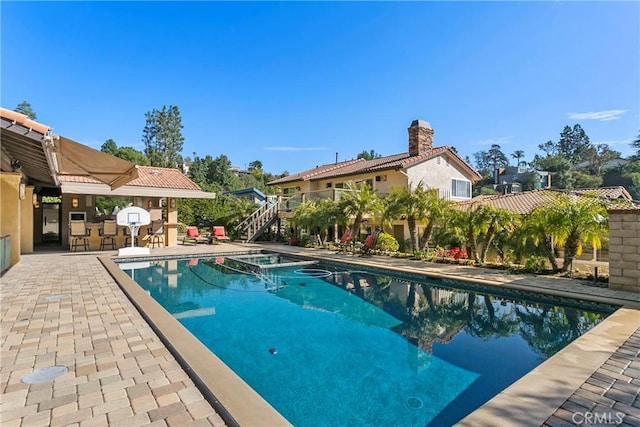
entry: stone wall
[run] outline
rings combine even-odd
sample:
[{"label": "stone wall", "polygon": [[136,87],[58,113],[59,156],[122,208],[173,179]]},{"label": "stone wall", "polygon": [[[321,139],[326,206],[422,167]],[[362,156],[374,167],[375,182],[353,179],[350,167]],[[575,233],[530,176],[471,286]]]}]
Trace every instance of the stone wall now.
[{"label": "stone wall", "polygon": [[609,288],[640,293],[640,209],[630,209],[626,210],[609,210],[609,233],[610,237],[609,248],[609,268],[610,272],[609,283]]}]

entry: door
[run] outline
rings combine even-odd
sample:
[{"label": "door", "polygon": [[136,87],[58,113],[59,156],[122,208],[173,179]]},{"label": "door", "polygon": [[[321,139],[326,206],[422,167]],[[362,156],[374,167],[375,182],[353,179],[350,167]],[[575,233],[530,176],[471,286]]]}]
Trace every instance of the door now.
[{"label": "door", "polygon": [[393,236],[398,242],[399,243],[401,248],[404,248],[404,242],[405,238],[404,233],[404,225],[399,225],[395,224],[394,226],[393,224]]},{"label": "door", "polygon": [[43,242],[60,242],[60,204],[56,203],[42,203],[43,213],[43,236],[42,238]]}]

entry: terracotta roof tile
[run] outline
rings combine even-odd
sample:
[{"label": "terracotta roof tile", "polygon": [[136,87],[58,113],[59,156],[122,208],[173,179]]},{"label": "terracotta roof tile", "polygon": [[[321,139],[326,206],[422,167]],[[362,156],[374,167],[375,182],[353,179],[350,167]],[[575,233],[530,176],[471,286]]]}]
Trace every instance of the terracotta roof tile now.
[{"label": "terracotta roof tile", "polygon": [[300,180],[305,181],[326,173],[330,171],[336,170],[349,165],[360,162],[364,162],[364,159],[356,159],[336,163],[318,166],[315,168],[311,169],[291,175],[269,182],[269,185],[279,184],[289,182],[298,181]]},{"label": "terracotta roof tile", "polygon": [[458,202],[457,206],[463,209],[469,209],[476,205],[490,205],[496,208],[506,209],[519,214],[525,214],[530,212],[536,208],[550,203],[560,194],[564,193],[578,196],[589,194],[603,199],[607,201],[607,206],[611,208],[628,207],[634,208],[631,197],[624,187],[607,187],[603,188],[575,189],[566,191],[562,190],[541,189],[504,195],[483,195],[475,197],[471,200]]},{"label": "terracotta roof tile", "polygon": [[447,146],[438,147],[416,156],[410,156],[409,153],[402,153],[368,160],[362,159],[357,159],[339,163],[321,166],[303,172],[278,179],[269,183],[269,185],[274,185],[302,180],[321,179],[352,175],[382,170],[406,168],[444,153],[448,154],[463,167],[467,168],[477,179],[481,178],[474,168],[458,155],[454,150]]},{"label": "terracotta roof tile", "polygon": [[44,135],[48,133],[50,129],[50,127],[36,121],[32,120],[27,116],[23,114],[10,110],[0,107],[0,116],[6,119],[11,120],[18,124]]},{"label": "terracotta roof tile", "polygon": [[[125,185],[130,186],[147,187],[192,190],[200,190],[200,187],[192,181],[180,171],[176,169],[146,166],[138,166],[138,177]],[[59,177],[62,182],[91,183],[101,183],[93,178],[82,176],[64,175]]]}]

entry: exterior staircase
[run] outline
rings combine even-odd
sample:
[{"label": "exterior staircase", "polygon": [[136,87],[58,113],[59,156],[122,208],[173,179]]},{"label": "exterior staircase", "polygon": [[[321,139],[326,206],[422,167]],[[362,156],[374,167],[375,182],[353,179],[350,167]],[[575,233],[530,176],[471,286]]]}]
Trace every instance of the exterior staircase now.
[{"label": "exterior staircase", "polygon": [[262,233],[278,219],[278,214],[280,207],[280,200],[272,202],[268,202],[264,204],[255,211],[246,219],[239,224],[236,229],[241,237],[245,242],[251,242],[258,238]]}]

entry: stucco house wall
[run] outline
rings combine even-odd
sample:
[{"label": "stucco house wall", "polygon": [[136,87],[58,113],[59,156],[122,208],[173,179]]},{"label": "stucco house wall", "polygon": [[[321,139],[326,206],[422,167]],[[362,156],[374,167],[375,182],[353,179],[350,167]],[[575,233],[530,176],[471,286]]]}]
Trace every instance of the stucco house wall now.
[{"label": "stucco house wall", "polygon": [[20,259],[21,245],[21,203],[19,195],[20,192],[21,174],[13,172],[2,172],[0,175],[0,236],[10,236],[10,246],[11,254],[9,263],[12,266],[18,263]]},{"label": "stucco house wall", "polygon": [[420,183],[427,188],[437,188],[441,198],[453,200],[464,200],[472,198],[470,197],[455,197],[451,195],[452,179],[462,180],[471,183],[467,175],[463,173],[447,155],[441,155],[417,164],[407,169],[408,180],[413,189]]}]

